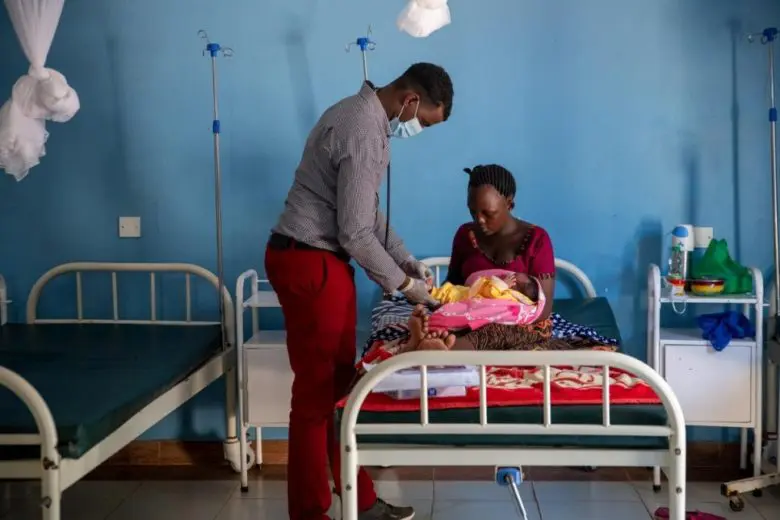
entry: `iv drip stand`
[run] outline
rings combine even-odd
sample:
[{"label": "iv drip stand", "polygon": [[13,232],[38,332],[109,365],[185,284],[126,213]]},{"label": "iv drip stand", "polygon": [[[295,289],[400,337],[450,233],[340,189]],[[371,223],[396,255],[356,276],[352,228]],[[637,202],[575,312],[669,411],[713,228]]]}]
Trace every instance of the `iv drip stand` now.
[{"label": "iv drip stand", "polygon": [[774,43],[778,37],[778,28],[768,28],[758,35],[749,35],[748,39],[752,42],[759,38],[761,43],[767,46],[768,54],[768,64],[770,104],[768,118],[770,125],[770,163],[772,183],[772,197],[774,240],[774,261],[775,303],[775,317],[780,313],[780,231],[778,209],[778,178],[776,140],[777,108],[775,102],[774,55]]},{"label": "iv drip stand", "polygon": [[223,260],[222,213],[221,180],[220,137],[221,123],[219,119],[217,65],[217,56],[231,57],[233,53],[231,48],[223,48],[217,43],[213,43],[209,41],[207,34],[204,30],[199,30],[198,35],[207,42],[204,54],[208,53],[211,59],[212,90],[213,100],[213,120],[212,124],[214,159],[215,206],[217,264],[218,287],[220,320],[223,346],[227,346],[230,340],[227,335],[223,294],[225,290]]},{"label": "iv drip stand", "polygon": [[[774,53],[774,43],[780,35],[777,28],[766,28],[761,33],[748,35],[749,42],[759,41],[767,47],[768,55],[770,106],[768,113],[768,118],[770,125],[770,162],[772,189],[774,274],[774,315],[769,322],[777,327],[780,315],[780,232],[778,208],[778,178],[776,141],[777,109],[775,102]],[[780,484],[780,440],[775,440],[777,451],[775,455],[775,469],[773,473],[767,473],[757,476],[724,483],[721,487],[721,494],[729,498],[731,510],[738,511],[744,509],[744,502],[740,495],[752,491],[754,496],[761,496],[763,488]],[[772,360],[773,351],[780,352],[780,337],[777,330],[770,329],[766,352],[771,361],[767,373],[767,380],[770,397],[780,390],[777,383],[776,371],[780,363],[780,354],[775,354],[779,358]],[[779,404],[780,399],[768,399],[770,409]],[[753,460],[753,464],[763,467],[766,455],[760,460]],[[753,443],[763,443],[763,439],[753,439]],[[771,379],[775,379],[775,385],[770,384]],[[776,417],[780,417],[780,409],[778,409]]]},{"label": "iv drip stand", "polygon": [[[347,44],[345,49],[348,53],[353,45],[360,48],[362,56],[363,74],[364,83],[368,81],[368,77],[367,56],[366,51],[373,51],[376,47],[376,43],[370,39],[371,33],[371,27],[369,24],[366,37],[358,37],[355,41]],[[386,224],[384,244],[386,250],[389,243],[390,221],[390,210],[391,168],[388,161],[387,174],[386,216]]]}]

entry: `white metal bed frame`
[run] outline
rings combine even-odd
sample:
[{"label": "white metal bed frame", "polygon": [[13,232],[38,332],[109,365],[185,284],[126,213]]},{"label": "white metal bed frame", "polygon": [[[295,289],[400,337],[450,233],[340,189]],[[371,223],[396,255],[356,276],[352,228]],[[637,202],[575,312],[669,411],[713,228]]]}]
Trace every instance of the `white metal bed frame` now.
[{"label": "white metal bed frame", "polygon": [[[193,321],[191,310],[191,277],[196,276],[205,280],[219,290],[218,278],[205,268],[193,264],[175,263],[94,263],[65,263],[53,268],[40,277],[31,290],[26,307],[28,324],[49,324],[62,323],[95,324],[101,323],[188,326],[219,325],[220,321]],[[35,388],[21,376],[0,366],[0,385],[10,389],[27,406],[34,418],[38,430],[38,434],[0,434],[0,446],[41,445],[41,459],[0,461],[0,479],[38,479],[42,481],[42,504],[44,520],[60,520],[61,496],[64,491],[155,424],[222,376],[226,375],[226,425],[225,456],[235,470],[240,466],[237,435],[235,365],[235,336],[232,298],[227,290],[223,290],[222,296],[229,342],[222,350],[184,380],[154,400],[108,436],[77,459],[62,458],[57,450],[58,438],[54,419],[45,401]],[[148,272],[150,276],[150,293],[151,315],[149,320],[135,320],[123,319],[119,316],[117,278],[118,272]],[[57,319],[45,319],[37,317],[37,308],[42,290],[47,283],[57,277],[69,273],[76,273],[77,318]],[[111,272],[114,319],[91,319],[83,316],[82,272]],[[157,315],[156,296],[156,273],[185,273],[186,315],[184,320],[160,320]]]},{"label": "white metal bed frame", "polygon": [[[597,351],[535,351],[449,352],[417,351],[396,356],[379,364],[362,377],[350,394],[342,415],[340,437],[342,461],[342,508],[344,520],[357,520],[357,472],[359,466],[450,466],[454,465],[491,466],[589,466],[662,467],[668,476],[670,520],[684,520],[686,488],[686,433],[683,411],[670,386],[655,370],[637,359],[620,353]],[[669,423],[665,426],[631,425],[612,425],[610,417],[611,413],[609,378],[605,378],[603,388],[603,420],[601,425],[554,424],[551,419],[550,367],[561,365],[595,366],[607,371],[612,367],[630,372],[647,383],[657,394],[666,412]],[[542,435],[663,437],[669,440],[668,449],[546,448],[515,446],[446,446],[358,443],[357,437],[372,435]],[[543,424],[490,424],[487,419],[487,366],[539,366],[543,368]],[[430,424],[427,367],[443,365],[472,365],[480,368],[480,424]],[[388,375],[413,367],[421,367],[420,424],[357,424],[360,408],[372,389]],[[579,281],[587,297],[596,297],[593,285],[581,269],[568,262],[556,259],[556,268],[567,273]],[[437,257],[424,260],[434,271],[438,283],[442,269],[448,265],[449,257]]]}]

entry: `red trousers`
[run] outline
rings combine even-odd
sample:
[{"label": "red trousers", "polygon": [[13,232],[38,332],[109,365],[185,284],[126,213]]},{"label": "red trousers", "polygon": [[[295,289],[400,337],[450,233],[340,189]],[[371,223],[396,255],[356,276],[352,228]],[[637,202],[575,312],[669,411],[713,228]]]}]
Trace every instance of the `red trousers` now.
[{"label": "red trousers", "polygon": [[[265,262],[267,276],[280,301],[287,331],[287,349],[292,370],[294,374],[289,431],[288,480],[288,507],[290,520],[325,520],[331,504],[331,490],[328,477],[328,461],[337,491],[341,490],[339,441],[334,426],[335,403],[344,396],[355,374],[356,340],[356,293],[353,267],[329,252],[297,249],[276,250],[267,248]],[[376,496],[371,478],[362,468],[358,477],[358,506],[361,511],[374,506]]]}]

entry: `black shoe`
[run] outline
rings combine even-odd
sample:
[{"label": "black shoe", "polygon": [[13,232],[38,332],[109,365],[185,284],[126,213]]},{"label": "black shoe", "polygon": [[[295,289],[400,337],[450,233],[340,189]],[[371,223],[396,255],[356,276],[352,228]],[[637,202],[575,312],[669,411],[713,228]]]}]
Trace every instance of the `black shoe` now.
[{"label": "black shoe", "polygon": [[413,507],[396,506],[389,504],[383,500],[378,498],[374,505],[370,509],[358,514],[358,520],[410,520],[414,518],[415,514]]}]

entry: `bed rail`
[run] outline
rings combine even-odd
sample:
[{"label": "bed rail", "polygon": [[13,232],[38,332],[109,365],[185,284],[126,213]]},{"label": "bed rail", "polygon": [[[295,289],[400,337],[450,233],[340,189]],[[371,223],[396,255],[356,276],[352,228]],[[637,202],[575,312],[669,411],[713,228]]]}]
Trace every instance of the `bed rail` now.
[{"label": "bed rail", "polygon": [[[396,356],[379,364],[360,379],[346,403],[342,420],[342,438],[353,444],[355,435],[398,435],[421,434],[456,435],[466,434],[495,435],[568,435],[651,436],[666,437],[684,429],[683,411],[667,382],[649,366],[635,358],[620,353],[601,351],[575,352],[571,351],[525,352],[504,351],[500,352],[449,352],[417,351]],[[551,419],[551,366],[579,366],[600,367],[608,374],[610,368],[624,370],[643,380],[653,389],[665,408],[669,419],[669,426],[630,425],[612,425],[610,418],[610,377],[604,377],[602,401],[604,411],[601,425],[554,424]],[[487,366],[537,366],[543,368],[543,424],[490,424],[487,419]],[[480,374],[480,424],[429,424],[427,366],[454,366],[469,365],[478,367]],[[413,367],[421,367],[420,424],[357,424],[360,408],[365,399],[375,386],[389,375]]]},{"label": "bed rail", "polygon": [[[218,325],[220,321],[193,321],[191,305],[191,277],[196,276],[207,281],[218,290],[219,286],[218,278],[212,272],[198,265],[183,263],[127,263],[105,262],[77,262],[58,265],[45,273],[38,279],[32,288],[27,303],[27,322],[31,324],[74,323],[90,324],[107,323],[176,325]],[[116,275],[121,272],[149,272],[151,316],[149,320],[136,320],[122,319],[119,314],[119,295]],[[37,308],[42,290],[48,282],[60,276],[74,272],[76,276],[76,298],[77,318],[43,319],[37,316]],[[82,272],[111,272],[112,285],[113,319],[97,319],[85,318],[83,312]],[[185,274],[185,301],[186,307],[184,320],[159,320],[157,314],[156,289],[156,273],[172,272]],[[235,329],[234,308],[231,295],[225,287],[222,295],[225,312],[224,318],[230,344],[235,344]]]},{"label": "bed rail", "polygon": [[[571,276],[577,281],[586,297],[591,298],[597,298],[597,293],[593,284],[586,274],[578,267],[572,263],[562,259],[556,258],[555,263],[556,270],[564,272]],[[441,284],[442,270],[448,267],[450,262],[450,257],[443,256],[441,257],[431,257],[421,260],[434,271],[435,282],[437,286]]]},{"label": "bed rail", "polygon": [[[406,446],[387,449],[380,445],[358,444],[357,436],[446,435],[566,435],[663,437],[669,439],[669,447],[662,455],[675,483],[670,490],[670,498],[684,499],[686,431],[682,408],[668,383],[651,367],[635,358],[620,353],[596,351],[548,351],[540,352],[494,351],[490,352],[456,351],[445,352],[417,351],[396,356],[379,364],[362,377],[350,394],[345,406],[341,422],[342,483],[348,520],[356,518],[356,500],[354,496],[358,465],[387,465],[391,457],[394,465],[460,465],[464,461],[456,454],[478,451],[480,465],[507,465],[507,454],[523,460],[522,464],[545,464],[551,451],[542,449],[528,450],[513,448],[440,448]],[[602,400],[603,412],[601,424],[582,425],[553,423],[552,418],[551,385],[551,366],[571,366],[600,367],[608,374],[610,368],[624,370],[646,382],[654,391],[665,409],[668,419],[668,425],[614,425],[611,421],[610,377],[604,377]],[[488,421],[487,382],[487,366],[534,366],[543,368],[543,420],[541,424],[493,424]],[[478,367],[480,376],[479,424],[446,423],[434,424],[429,423],[428,366],[453,366],[469,365]],[[389,375],[413,367],[420,367],[421,379],[419,403],[420,424],[403,423],[381,424],[358,423],[359,413],[364,401],[375,386]],[[611,459],[627,466],[649,464],[658,454],[648,452],[645,458],[640,452],[624,450],[623,458]],[[586,449],[566,450],[567,464],[589,465],[594,463]]]}]

